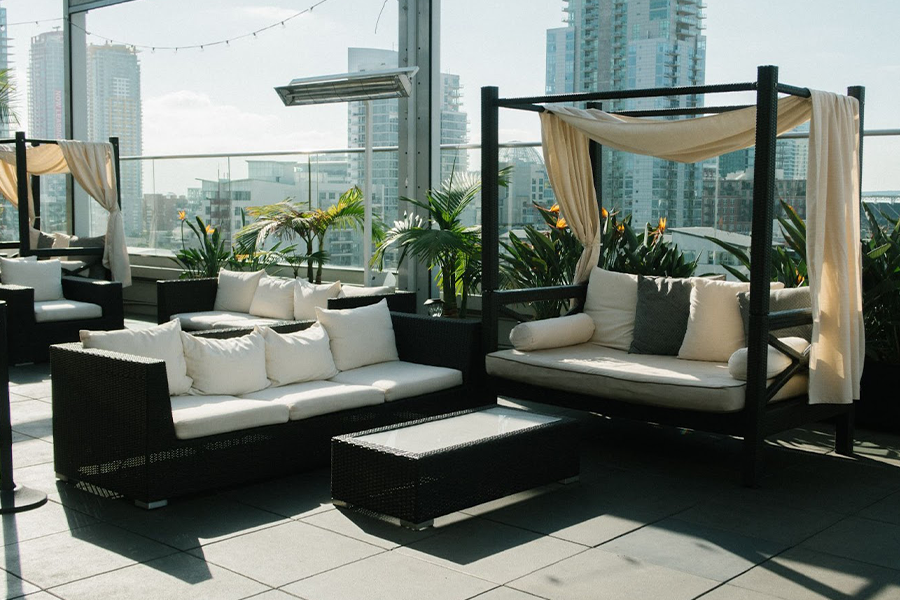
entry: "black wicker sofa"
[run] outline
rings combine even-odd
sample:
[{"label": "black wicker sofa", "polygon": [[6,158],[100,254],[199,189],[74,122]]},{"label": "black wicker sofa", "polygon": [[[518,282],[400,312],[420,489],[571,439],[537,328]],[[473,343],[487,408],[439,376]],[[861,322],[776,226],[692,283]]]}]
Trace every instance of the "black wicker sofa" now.
[{"label": "black wicker sofa", "polygon": [[[123,496],[148,509],[166,505],[169,498],[325,466],[330,460],[330,439],[334,436],[449,412],[484,404],[480,322],[440,319],[391,312],[399,360],[461,370],[463,384],[431,393],[282,423],[183,440],[176,437],[164,361],[85,348],[79,343],[51,346],[51,361],[55,468],[58,478],[101,493]],[[247,330],[218,330],[206,336],[220,338],[245,334]],[[299,322],[292,327],[297,330],[310,326]]]}]

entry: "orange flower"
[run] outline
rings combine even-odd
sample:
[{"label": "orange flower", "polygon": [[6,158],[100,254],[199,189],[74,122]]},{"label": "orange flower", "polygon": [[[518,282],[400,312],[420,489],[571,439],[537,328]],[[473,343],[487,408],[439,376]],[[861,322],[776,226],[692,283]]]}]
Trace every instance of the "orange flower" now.
[{"label": "orange flower", "polygon": [[607,218],[609,214],[606,208],[601,208],[601,218],[605,219]]},{"label": "orange flower", "polygon": [[548,210],[553,213],[558,213],[560,212],[560,208],[558,204],[555,204]]},{"label": "orange flower", "polygon": [[186,211],[184,210],[179,210],[177,214],[178,216],[179,221],[184,221],[186,218]]},{"label": "orange flower", "polygon": [[209,234],[213,234],[215,231],[215,227],[214,229],[211,225],[207,225],[206,228],[206,233]]},{"label": "orange flower", "polygon": [[617,227],[617,230],[619,234],[624,234],[625,229],[624,224],[620,223]]},{"label": "orange flower", "polygon": [[564,229],[567,227],[567,223],[565,219],[563,217],[559,217],[556,223],[556,227],[559,229]]},{"label": "orange flower", "polygon": [[659,233],[661,233],[665,232],[666,228],[667,221],[667,217],[660,217],[659,220],[657,229]]}]

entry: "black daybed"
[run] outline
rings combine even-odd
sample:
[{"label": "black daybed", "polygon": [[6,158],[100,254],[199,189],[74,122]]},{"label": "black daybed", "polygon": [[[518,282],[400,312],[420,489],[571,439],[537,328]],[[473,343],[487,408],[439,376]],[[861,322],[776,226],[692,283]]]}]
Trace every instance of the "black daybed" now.
[{"label": "black daybed", "polygon": [[[483,266],[483,312],[484,346],[489,359],[487,385],[494,393],[593,412],[743,437],[743,480],[746,485],[757,485],[761,473],[763,442],[767,436],[818,420],[832,419],[837,423],[836,450],[845,456],[852,453],[853,425],[852,402],[811,404],[806,395],[779,402],[770,402],[789,375],[795,374],[799,361],[795,360],[788,374],[767,383],[767,346],[780,344],[769,332],[814,322],[811,310],[770,312],[771,253],[774,200],[775,161],[779,92],[794,97],[811,98],[810,90],[778,83],[778,67],[759,67],[757,81],[747,83],[574,94],[521,98],[500,98],[496,87],[482,88]],[[567,103],[666,96],[689,96],[742,91],[756,92],[755,137],[756,156],[754,174],[749,325],[747,336],[747,380],[738,410],[713,412],[680,407],[652,405],[610,398],[601,384],[590,387],[587,393],[570,392],[509,377],[491,375],[490,361],[497,348],[498,321],[502,307],[509,304],[573,298],[584,304],[587,288],[585,284],[548,288],[499,290],[498,209],[498,112],[501,107],[546,113],[545,103]],[[601,178],[600,145],[592,138],[589,149],[591,168],[582,170],[581,187],[597,195],[596,212],[600,214]],[[633,117],[695,115],[723,113],[745,107],[682,108],[614,113]],[[859,100],[858,129],[861,133],[864,88],[854,87],[847,94]]]}]

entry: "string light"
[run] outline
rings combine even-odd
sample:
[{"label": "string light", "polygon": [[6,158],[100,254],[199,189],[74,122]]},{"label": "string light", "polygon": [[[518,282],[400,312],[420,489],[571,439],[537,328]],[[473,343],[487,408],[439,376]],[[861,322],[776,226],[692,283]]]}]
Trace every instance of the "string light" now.
[{"label": "string light", "polygon": [[[311,13],[314,9],[330,0],[320,0],[311,6],[284,19],[250,32],[229,38],[200,44],[172,46],[168,46],[135,44],[114,39],[90,32],[70,20],[70,25],[81,30],[86,34],[102,40],[108,43],[130,46],[133,50],[142,49],[150,50],[153,54],[157,50],[170,50],[176,53],[180,50],[198,49],[202,51],[209,47],[224,45],[230,47],[230,43],[239,40],[250,37],[257,38],[259,34],[279,26],[285,28],[287,22],[297,18],[307,13]],[[49,19],[53,21],[62,19]]]}]

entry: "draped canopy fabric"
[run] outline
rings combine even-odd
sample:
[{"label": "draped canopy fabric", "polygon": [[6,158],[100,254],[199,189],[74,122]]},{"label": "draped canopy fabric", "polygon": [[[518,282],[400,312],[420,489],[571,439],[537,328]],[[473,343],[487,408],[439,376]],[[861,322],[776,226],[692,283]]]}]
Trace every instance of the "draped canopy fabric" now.
[{"label": "draped canopy fabric", "polygon": [[[784,133],[811,119],[807,189],[807,257],[814,316],[809,391],[810,403],[849,403],[858,397],[864,347],[861,290],[861,264],[859,227],[858,106],[856,99],[812,90],[811,98],[787,97],[778,101],[778,133]],[[543,150],[549,178],[566,221],[579,224],[572,231],[585,247],[576,272],[575,283],[584,281],[599,252],[596,234],[601,227],[588,151],[589,139],[614,149],[681,162],[697,162],[755,144],[756,106],[700,118],[673,121],[613,115],[600,110],[551,105],[541,114]]]},{"label": "draped canopy fabric", "polygon": [[[103,261],[104,266],[110,269],[113,279],[128,287],[131,283],[131,277],[123,219],[117,200],[117,184],[112,160],[113,152],[111,144],[58,140],[57,144],[44,144],[26,149],[27,172],[31,175],[42,175],[71,173],[80,186],[109,212]],[[19,205],[16,169],[16,155],[14,146],[0,146],[0,192],[15,206]],[[30,185],[28,197],[29,218],[33,219],[33,202]]]}]

